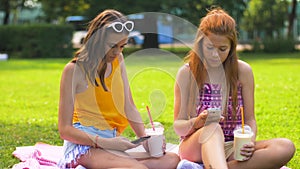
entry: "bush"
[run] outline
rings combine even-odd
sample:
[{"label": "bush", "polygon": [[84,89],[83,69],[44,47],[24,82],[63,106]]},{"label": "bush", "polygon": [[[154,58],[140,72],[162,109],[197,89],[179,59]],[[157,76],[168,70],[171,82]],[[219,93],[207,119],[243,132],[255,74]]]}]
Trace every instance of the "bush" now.
[{"label": "bush", "polygon": [[281,38],[276,39],[270,38],[268,38],[263,41],[263,51],[267,53],[284,53],[291,52],[295,51],[295,44],[296,44],[294,40],[290,38],[285,38],[287,39]]},{"label": "bush", "polygon": [[253,52],[262,52],[262,46],[263,46],[259,40],[254,40],[252,43],[253,48],[252,49]]},{"label": "bush", "polygon": [[0,53],[8,53],[11,58],[52,58],[67,57],[71,57],[73,51],[71,41],[73,32],[73,28],[69,25],[38,24],[40,25],[14,25],[0,26]]},{"label": "bush", "polygon": [[[186,56],[191,49],[192,48],[186,47],[160,47],[160,50],[169,52],[173,54],[183,58],[184,57]],[[143,48],[142,47],[128,46],[129,47],[125,47],[123,51],[124,56],[126,57],[131,54],[137,52],[141,50],[143,50]]]}]

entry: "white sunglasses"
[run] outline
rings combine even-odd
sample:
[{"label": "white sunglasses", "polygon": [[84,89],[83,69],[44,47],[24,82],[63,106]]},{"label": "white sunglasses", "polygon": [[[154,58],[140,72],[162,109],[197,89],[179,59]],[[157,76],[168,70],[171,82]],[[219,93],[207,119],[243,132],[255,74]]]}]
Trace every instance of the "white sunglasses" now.
[{"label": "white sunglasses", "polygon": [[133,30],[134,26],[134,22],[132,21],[126,21],[125,23],[119,22],[115,22],[111,23],[108,27],[112,27],[116,32],[122,32],[124,28],[128,31],[129,31],[129,32]]}]

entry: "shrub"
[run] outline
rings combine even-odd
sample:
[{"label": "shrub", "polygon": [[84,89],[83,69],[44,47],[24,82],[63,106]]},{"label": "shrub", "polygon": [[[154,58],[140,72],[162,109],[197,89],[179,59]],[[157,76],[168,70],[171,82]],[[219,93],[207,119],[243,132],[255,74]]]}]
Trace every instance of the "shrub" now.
[{"label": "shrub", "polygon": [[73,32],[73,28],[69,25],[38,24],[40,25],[14,25],[0,26],[0,52],[9,54],[10,58],[52,58],[67,57],[71,57],[73,51],[71,41]]},{"label": "shrub", "polygon": [[284,53],[291,52],[295,51],[295,44],[296,44],[294,40],[290,38],[278,38],[276,39],[272,38],[268,38],[263,41],[263,51],[267,53]]}]

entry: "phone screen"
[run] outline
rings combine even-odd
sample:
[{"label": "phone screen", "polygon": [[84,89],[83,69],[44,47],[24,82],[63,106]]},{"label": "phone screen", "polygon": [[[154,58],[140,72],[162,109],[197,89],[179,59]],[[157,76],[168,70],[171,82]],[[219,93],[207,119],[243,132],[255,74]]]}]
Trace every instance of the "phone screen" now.
[{"label": "phone screen", "polygon": [[216,123],[220,123],[219,122],[221,118],[221,110],[217,108],[211,108],[207,109],[208,111],[208,115],[206,120],[205,125],[207,125],[214,122]]}]

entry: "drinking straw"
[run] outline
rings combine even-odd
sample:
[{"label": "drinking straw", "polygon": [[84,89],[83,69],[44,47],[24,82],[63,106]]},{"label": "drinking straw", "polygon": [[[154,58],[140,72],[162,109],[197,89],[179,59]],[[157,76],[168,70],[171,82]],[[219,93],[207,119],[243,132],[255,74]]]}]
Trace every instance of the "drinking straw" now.
[{"label": "drinking straw", "polygon": [[155,131],[155,129],[152,118],[149,107],[147,106],[146,106],[148,114],[150,120],[151,126],[152,124],[153,131]]},{"label": "drinking straw", "polygon": [[244,135],[244,114],[243,107],[240,107],[241,111],[242,125],[242,132]]}]

